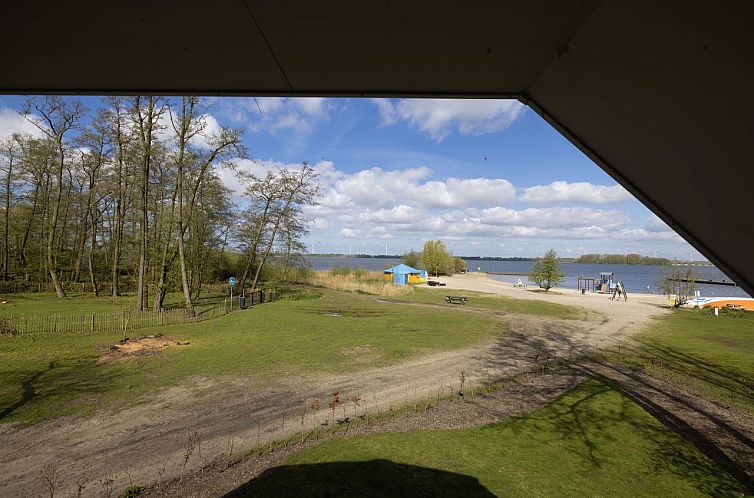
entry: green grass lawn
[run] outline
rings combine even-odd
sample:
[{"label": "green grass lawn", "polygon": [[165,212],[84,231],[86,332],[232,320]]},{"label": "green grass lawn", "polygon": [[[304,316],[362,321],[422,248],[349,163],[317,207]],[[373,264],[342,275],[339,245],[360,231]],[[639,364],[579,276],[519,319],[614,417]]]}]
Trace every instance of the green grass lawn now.
[{"label": "green grass lawn", "polygon": [[491,425],[471,429],[380,434],[333,440],[304,450],[290,457],[283,466],[271,469],[249,483],[239,494],[249,496],[582,496],[739,496],[747,491],[741,483],[694,447],[661,424],[628,398],[609,384],[594,379],[579,386],[549,405],[528,415]]},{"label": "green grass lawn", "polygon": [[[36,293],[8,294],[0,295],[0,302],[6,301],[5,305],[0,303],[0,317],[11,315],[43,315],[54,314],[69,315],[116,312],[126,309],[133,310],[136,302],[135,294],[126,294],[116,298],[106,295],[95,297],[90,293],[69,292],[65,298],[60,299],[53,293]],[[202,294],[200,299],[194,304],[200,308],[222,300],[221,296],[213,294]],[[183,293],[168,293],[164,303],[166,307],[183,305]]]},{"label": "green grass lawn", "polygon": [[139,401],[143,395],[156,393],[159,388],[176,385],[194,376],[229,378],[247,377],[258,383],[275,377],[322,372],[350,372],[365,368],[386,365],[420,355],[467,346],[506,331],[505,325],[494,317],[461,313],[454,309],[443,310],[379,303],[371,296],[325,290],[318,299],[277,301],[201,323],[159,327],[128,332],[132,337],[160,332],[176,340],[191,341],[191,345],[166,348],[162,355],[106,365],[97,365],[97,358],[121,337],[123,333],[34,337],[0,337],[0,422],[20,421],[31,423],[61,415],[90,413],[96,407],[120,408]]},{"label": "green grass lawn", "polygon": [[445,303],[445,296],[449,295],[458,296],[465,296],[469,298],[466,307],[487,309],[499,311],[557,318],[580,319],[584,318],[584,310],[577,307],[537,300],[518,299],[499,295],[462,290],[441,288],[426,288],[416,287],[413,294],[388,299],[411,302],[437,304],[450,307],[460,306],[462,305],[449,305]]},{"label": "green grass lawn", "polygon": [[716,401],[732,405],[754,412],[754,312],[725,312],[717,317],[707,311],[691,310],[676,310],[672,314],[656,317],[648,328],[636,337],[637,346],[623,349],[608,356],[609,360],[641,367],[648,373],[679,384]]}]

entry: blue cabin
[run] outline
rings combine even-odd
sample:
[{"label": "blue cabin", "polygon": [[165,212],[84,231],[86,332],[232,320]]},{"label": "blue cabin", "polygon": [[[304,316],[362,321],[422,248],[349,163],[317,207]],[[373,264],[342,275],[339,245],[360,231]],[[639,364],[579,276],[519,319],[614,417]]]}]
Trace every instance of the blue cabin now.
[{"label": "blue cabin", "polygon": [[416,283],[425,283],[427,280],[427,274],[426,270],[419,270],[408,266],[404,264],[400,264],[385,270],[384,271],[385,280],[391,280],[396,285],[406,285]]}]

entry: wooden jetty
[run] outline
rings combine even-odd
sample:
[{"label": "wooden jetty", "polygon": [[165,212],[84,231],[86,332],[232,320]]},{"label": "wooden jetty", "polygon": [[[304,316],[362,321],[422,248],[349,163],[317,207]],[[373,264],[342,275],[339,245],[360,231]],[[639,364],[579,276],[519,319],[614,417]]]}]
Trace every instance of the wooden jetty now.
[{"label": "wooden jetty", "polygon": [[668,279],[672,281],[685,282],[713,285],[736,286],[737,284],[732,281],[723,279],[723,280],[702,279],[694,278],[696,279],[680,278],[673,279]]}]

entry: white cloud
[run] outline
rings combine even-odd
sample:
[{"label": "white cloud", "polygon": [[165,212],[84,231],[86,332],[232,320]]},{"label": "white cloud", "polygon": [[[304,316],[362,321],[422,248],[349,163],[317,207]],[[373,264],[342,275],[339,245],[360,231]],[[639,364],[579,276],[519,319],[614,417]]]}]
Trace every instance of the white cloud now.
[{"label": "white cloud", "polygon": [[309,134],[317,123],[327,119],[332,105],[327,99],[320,98],[298,97],[287,98],[281,97],[240,97],[232,99],[214,100],[215,107],[222,116],[244,126],[253,133],[265,132],[290,134],[292,138],[300,138]]},{"label": "white cloud", "polygon": [[334,181],[327,189],[321,201],[323,206],[334,208],[348,206],[361,206],[373,208],[390,207],[405,203],[409,203],[422,207],[450,208],[466,206],[485,206],[509,204],[515,200],[515,188],[508,180],[480,178],[470,179],[448,178],[444,180],[426,180],[433,173],[429,168],[421,167],[387,171],[376,167],[349,174],[336,174],[330,169],[326,171]]},{"label": "white cloud", "polygon": [[631,195],[620,185],[609,186],[597,185],[587,182],[580,182],[570,183],[562,181],[556,181],[546,185],[537,185],[525,189],[520,197],[520,201],[535,203],[580,202],[600,204],[624,201],[631,199]]},{"label": "white cloud", "polygon": [[660,233],[669,231],[672,232],[672,229],[656,215],[652,214],[651,216],[646,219],[646,224],[645,229],[650,232]]},{"label": "white cloud", "polygon": [[490,225],[507,225],[542,228],[570,228],[598,226],[605,228],[615,228],[624,226],[631,222],[630,216],[622,211],[610,210],[601,210],[583,207],[555,208],[532,208],[521,210],[516,210],[500,207],[495,207],[482,210],[477,220]]},{"label": "white cloud", "polygon": [[292,104],[297,107],[306,114],[319,117],[325,114],[326,110],[326,100],[323,98],[304,97],[300,98],[291,99]]},{"label": "white cloud", "polygon": [[[306,207],[305,215],[313,220],[310,227],[316,240],[329,240],[332,247],[357,241],[370,251],[383,251],[379,244],[391,238],[391,245],[403,249],[420,247],[423,241],[437,238],[469,248],[478,247],[493,250],[498,249],[525,255],[538,254],[549,247],[565,246],[564,251],[578,243],[592,251],[609,251],[609,247],[619,246],[630,252],[649,243],[656,248],[684,244],[678,236],[654,218],[647,219],[645,228],[637,227],[628,213],[621,210],[582,206],[557,206],[529,207],[516,205],[516,189],[508,180],[491,178],[462,179],[458,178],[434,179],[432,170],[423,166],[394,170],[385,170],[375,167],[349,173],[339,169],[330,161],[322,161],[312,166],[321,174],[323,194],[319,205]],[[282,162],[239,160],[239,170],[262,176],[272,168],[300,168],[301,164],[286,164]],[[229,181],[221,170],[224,181],[241,194],[242,188],[233,177]],[[569,199],[579,198],[571,192]]]},{"label": "white cloud", "polygon": [[[15,110],[8,108],[2,108],[0,111],[0,138],[4,138],[12,135],[16,133],[23,135],[30,135],[39,138],[45,135],[38,128]],[[33,119],[39,119],[32,116],[30,117]]]},{"label": "white cloud", "polygon": [[462,135],[479,135],[501,131],[507,128],[523,113],[525,106],[516,100],[503,99],[406,99],[395,101],[384,99],[373,99],[378,108],[383,125],[389,126],[405,120],[411,127],[418,129],[437,142],[443,141],[454,129]]},{"label": "white cloud", "polygon": [[411,198],[425,205],[433,207],[454,207],[468,205],[504,205],[515,201],[515,187],[508,181],[504,179],[493,179],[481,178],[467,179],[449,178],[445,181],[432,181],[416,187],[410,194]]}]

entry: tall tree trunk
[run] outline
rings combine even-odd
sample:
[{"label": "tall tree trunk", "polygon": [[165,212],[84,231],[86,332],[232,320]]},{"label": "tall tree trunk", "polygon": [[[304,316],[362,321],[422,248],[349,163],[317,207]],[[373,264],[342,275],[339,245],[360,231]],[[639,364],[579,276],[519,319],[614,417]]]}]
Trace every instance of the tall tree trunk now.
[{"label": "tall tree trunk", "polygon": [[92,291],[95,296],[99,296],[99,291],[96,278],[94,259],[94,253],[96,246],[97,231],[96,220],[94,213],[94,209],[90,208],[90,216],[91,236],[89,253],[88,258],[88,267],[90,276],[90,280],[92,287]]},{"label": "tall tree trunk", "polygon": [[[76,242],[76,258],[71,273],[71,280],[74,282],[78,282],[80,278],[82,264],[86,247],[86,241],[89,230],[88,228],[90,203],[82,209],[83,212],[79,223],[77,227],[77,234],[75,238]],[[79,193],[79,194],[83,194],[83,184]],[[91,195],[88,195],[89,201],[91,203]]]},{"label": "tall tree trunk", "polygon": [[113,248],[111,293],[112,297],[118,297],[120,294],[120,262],[122,239],[123,239],[125,199],[124,176],[124,162],[125,146],[122,128],[122,116],[121,101],[113,98],[112,102],[115,112],[115,139],[117,148],[115,166],[116,197],[115,204],[115,216],[114,225],[112,231],[112,240]]},{"label": "tall tree trunk", "polygon": [[136,97],[134,102],[142,148],[142,163],[140,184],[141,190],[141,209],[138,274],[137,293],[137,303],[136,308],[139,313],[146,310],[148,306],[147,272],[148,230],[148,223],[149,179],[152,157],[152,152],[155,128],[161,111],[157,111],[158,99],[152,95],[147,98],[146,109],[142,108],[142,97]]},{"label": "tall tree trunk", "polygon": [[3,252],[2,275],[2,280],[6,281],[8,277],[10,249],[9,244],[9,219],[11,190],[11,182],[13,170],[13,153],[11,149],[9,153],[8,169],[5,181],[5,209],[4,213]]},{"label": "tall tree trunk", "polygon": [[62,184],[64,164],[64,157],[63,144],[59,142],[58,145],[59,149],[60,159],[57,170],[56,198],[53,207],[52,217],[47,240],[47,262],[49,273],[55,289],[56,294],[58,298],[64,298],[66,295],[64,291],[57,272],[56,234],[58,225],[58,219],[62,195]]}]

